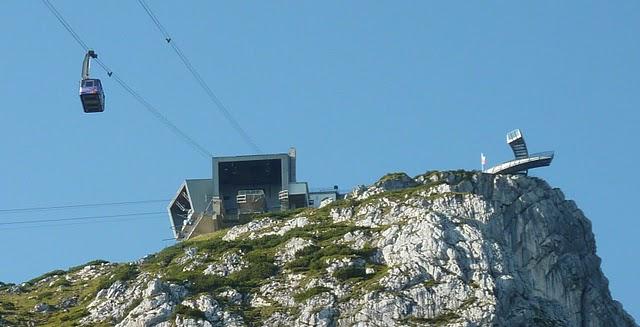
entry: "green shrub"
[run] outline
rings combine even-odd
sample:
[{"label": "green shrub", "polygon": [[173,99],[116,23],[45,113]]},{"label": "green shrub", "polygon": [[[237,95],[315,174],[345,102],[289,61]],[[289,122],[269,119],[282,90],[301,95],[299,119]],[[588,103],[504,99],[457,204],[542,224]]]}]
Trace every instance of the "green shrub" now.
[{"label": "green shrub", "polygon": [[71,286],[71,282],[69,282],[66,278],[62,277],[61,277],[51,286],[56,287],[67,287]]},{"label": "green shrub", "polygon": [[477,301],[477,297],[473,296],[471,296],[463,301],[460,306],[460,309],[463,309],[468,307],[473,304]]},{"label": "green shrub", "polygon": [[318,241],[323,241],[340,238],[349,232],[353,232],[358,230],[365,229],[365,228],[357,226],[351,225],[335,224],[331,224],[333,225],[326,226],[323,230],[322,229],[317,237]]},{"label": "green shrub", "polygon": [[157,264],[163,267],[165,267],[169,265],[173,259],[179,255],[184,252],[184,243],[176,245],[164,249],[156,254],[156,255],[148,260],[145,264],[148,265]]},{"label": "green shrub", "polygon": [[143,297],[139,297],[131,302],[125,309],[124,312],[124,316],[126,316],[141,303],[142,303],[143,299]]},{"label": "green shrub", "polygon": [[289,262],[285,265],[285,268],[289,269],[295,272],[297,272],[306,271],[310,269],[310,266],[311,260],[315,257],[311,256],[304,256],[295,259]]},{"label": "green shrub", "polygon": [[231,287],[239,289],[246,289],[259,286],[268,278],[276,274],[278,267],[273,263],[273,259],[266,255],[252,253],[246,257],[250,257],[249,266],[239,271],[232,273],[226,277],[211,275],[204,275],[200,272],[183,272],[181,271],[172,273],[162,279],[163,280],[180,284],[185,284],[189,291],[194,294],[206,292],[211,292],[223,287]]},{"label": "green shrub", "polygon": [[310,245],[300,250],[295,253],[295,256],[307,256],[312,255],[316,253],[321,250],[321,248],[315,245]]},{"label": "green shrub", "polygon": [[109,261],[101,259],[97,259],[89,262],[84,265],[84,266],[95,265],[100,265],[110,263]]},{"label": "green shrub", "polygon": [[122,281],[128,281],[133,279],[136,278],[139,273],[139,272],[136,265],[124,264],[123,265],[117,266],[113,273],[113,275],[112,279],[115,281],[119,280]]},{"label": "green shrub", "polygon": [[461,317],[457,313],[450,311],[441,314],[437,316],[432,318],[410,317],[407,320],[412,323],[420,325],[437,326],[442,326],[447,325],[460,318]]},{"label": "green shrub", "polygon": [[460,315],[456,313],[451,311],[448,311],[444,313],[431,319],[426,319],[427,322],[430,323],[438,325],[443,325],[448,324],[460,318]]},{"label": "green shrub", "polygon": [[331,291],[333,289],[321,286],[317,286],[319,287],[314,287],[297,294],[293,295],[296,302],[300,303],[318,294]]},{"label": "green shrub", "polygon": [[88,315],[89,315],[89,311],[83,308],[80,309],[72,310],[71,310],[60,317],[60,321],[74,321],[79,320],[84,317]]},{"label": "green shrub", "polygon": [[339,280],[344,281],[354,278],[361,278],[366,276],[366,271],[364,267],[350,266],[346,266],[348,267],[343,267],[336,270],[333,274],[333,276]]},{"label": "green shrub", "polygon": [[204,312],[201,311],[182,304],[178,304],[174,312],[175,315],[181,315],[189,318],[206,320],[206,316],[205,316]]},{"label": "green shrub", "polygon": [[263,322],[277,312],[281,312],[283,313],[288,312],[290,316],[295,316],[291,314],[292,309],[283,307],[278,305],[271,305],[267,306],[263,306],[257,307],[246,306],[241,308],[237,308],[236,313],[242,316],[245,323],[249,326],[264,326]]},{"label": "green shrub", "polygon": [[99,260],[94,260],[81,265],[70,267],[67,271],[67,273],[70,273],[78,271],[87,266],[94,265],[99,265],[107,263],[109,263],[109,261],[98,259]]},{"label": "green shrub", "polygon": [[264,280],[276,274],[278,269],[275,264],[268,262],[260,262],[249,265],[249,267],[233,273],[228,276],[229,280],[230,286],[244,289],[258,286],[262,284]]},{"label": "green shrub", "polygon": [[38,300],[42,300],[50,298],[53,294],[54,296],[54,292],[50,291],[45,291],[37,294],[37,298]]},{"label": "green shrub", "polygon": [[[219,276],[195,274],[187,279],[188,283],[187,287],[192,293],[210,292],[224,286],[228,283],[226,279]],[[181,281],[175,281],[181,283],[185,281],[183,280]]]},{"label": "green shrub", "polygon": [[287,240],[284,236],[276,235],[267,235],[253,240],[249,240],[246,245],[250,245],[253,249],[265,249],[274,247],[279,245]]},{"label": "green shrub", "polygon": [[16,309],[15,305],[11,302],[4,302],[0,301],[0,308],[3,308],[1,309],[11,311],[16,310]]},{"label": "green shrub", "polygon": [[125,282],[133,279],[137,277],[139,273],[137,266],[128,264],[121,264],[123,265],[116,266],[112,273],[110,277],[104,278],[97,284],[96,288],[98,291],[109,287],[115,282],[119,280]]},{"label": "green shrub", "polygon": [[393,180],[397,180],[401,179],[406,176],[407,178],[408,176],[406,173],[402,172],[394,172],[392,173],[388,173],[380,178],[376,184],[379,184],[388,181]]},{"label": "green shrub", "polygon": [[312,270],[316,271],[321,270],[327,267],[326,260],[332,257],[347,256],[352,256],[368,258],[377,251],[375,248],[366,247],[360,250],[355,250],[344,244],[330,244],[321,248],[315,246],[311,246],[295,254],[300,256],[286,264],[285,268],[295,271],[303,271]]},{"label": "green shrub", "polygon": [[[164,275],[163,280],[183,284],[193,293],[210,292],[222,287],[232,287],[246,290],[260,285],[268,278],[274,275],[278,269],[274,262],[274,256],[276,249],[284,240],[283,236],[275,235],[269,235],[261,238],[252,240],[244,239],[230,242],[222,240],[221,237],[185,242],[186,246],[195,246],[201,251],[207,252],[210,258],[219,258],[228,252],[244,252],[243,260],[248,264],[247,268],[233,273],[226,277],[204,275],[200,272],[188,271],[183,271],[181,266],[175,264],[169,265],[163,270]],[[162,251],[160,258],[154,258],[158,263],[171,262],[185,247]]]},{"label": "green shrub", "polygon": [[26,282],[27,284],[32,285],[33,285],[40,281],[45,279],[46,278],[59,275],[62,275],[66,273],[64,270],[55,270],[44,274],[43,275],[30,280]]},{"label": "green shrub", "polygon": [[440,283],[432,279],[422,282],[426,289],[427,288],[431,288],[439,284],[441,284]]},{"label": "green shrub", "polygon": [[193,245],[200,249],[201,251],[209,253],[223,253],[231,249],[237,248],[238,249],[251,250],[251,247],[241,242],[230,242],[222,240],[222,238],[216,238],[212,239],[206,239],[208,240],[194,242]]}]

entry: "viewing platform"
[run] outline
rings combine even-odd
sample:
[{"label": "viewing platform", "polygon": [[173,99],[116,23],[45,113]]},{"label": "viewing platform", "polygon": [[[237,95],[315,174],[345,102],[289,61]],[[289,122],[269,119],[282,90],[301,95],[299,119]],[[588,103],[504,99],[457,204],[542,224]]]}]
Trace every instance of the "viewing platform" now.
[{"label": "viewing platform", "polygon": [[543,152],[529,155],[529,156],[524,158],[511,160],[500,164],[488,169],[483,172],[493,174],[515,174],[524,172],[525,174],[530,169],[541,167],[549,166],[554,158],[554,151]]},{"label": "viewing platform", "polygon": [[531,154],[528,153],[527,146],[522,133],[519,129],[515,129],[507,134],[507,142],[510,146],[514,154],[515,159],[499,164],[484,171],[485,173],[494,174],[520,174],[527,175],[529,169],[548,166],[550,165],[554,157],[554,151],[549,151]]}]

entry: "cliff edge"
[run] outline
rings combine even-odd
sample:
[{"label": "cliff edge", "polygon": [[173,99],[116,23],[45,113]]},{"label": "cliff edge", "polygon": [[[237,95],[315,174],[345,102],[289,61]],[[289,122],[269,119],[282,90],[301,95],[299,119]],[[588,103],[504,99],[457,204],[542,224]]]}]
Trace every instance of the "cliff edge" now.
[{"label": "cliff edge", "polygon": [[55,271],[21,285],[0,284],[0,326],[114,326],[523,326],[638,326],[619,303],[611,298],[606,277],[602,273],[590,222],[572,201],[541,179],[523,176],[489,175],[476,172],[452,171],[428,173],[412,178],[402,173],[388,174],[371,186],[357,188],[344,199],[317,209],[307,209],[255,217],[251,222],[175,245],[134,263],[120,264],[97,261],[65,271]]}]

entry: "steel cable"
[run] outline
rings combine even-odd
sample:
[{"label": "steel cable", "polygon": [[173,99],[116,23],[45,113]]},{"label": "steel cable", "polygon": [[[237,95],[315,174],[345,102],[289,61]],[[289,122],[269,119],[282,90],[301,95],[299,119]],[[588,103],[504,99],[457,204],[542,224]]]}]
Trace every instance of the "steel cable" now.
[{"label": "steel cable", "polygon": [[[124,89],[138,101],[148,111],[157,119],[167,127],[176,135],[180,137],[201,154],[207,158],[211,158],[211,153],[181,130],[130,86],[107,66],[104,62],[96,58],[93,60],[96,61],[100,67]],[[51,3],[49,0],[41,0],[82,48],[86,51],[90,49],[56,8]]]},{"label": "steel cable", "polygon": [[238,122],[224,104],[216,95],[192,64],[185,54],[172,38],[166,29],[148,5],[142,0],[138,0],[138,2],[143,8],[170,46],[189,71],[196,81],[205,92],[212,102],[214,103],[225,118],[252,149],[257,152],[261,152],[261,150],[245,130]]}]

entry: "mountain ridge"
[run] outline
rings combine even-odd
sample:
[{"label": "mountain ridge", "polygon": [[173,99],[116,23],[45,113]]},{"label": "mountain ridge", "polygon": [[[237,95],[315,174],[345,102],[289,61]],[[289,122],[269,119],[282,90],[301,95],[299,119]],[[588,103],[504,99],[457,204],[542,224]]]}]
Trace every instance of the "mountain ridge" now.
[{"label": "mountain ridge", "polygon": [[279,326],[397,326],[426,325],[451,326],[638,326],[610,295],[607,278],[602,274],[590,223],[573,201],[565,199],[561,191],[534,177],[497,175],[463,171],[427,172],[412,178],[403,173],[387,174],[372,186],[355,188],[345,199],[318,209],[307,209],[257,216],[251,222],[177,244],[135,263],[119,264],[97,261],[65,271],[55,271],[20,285],[0,285],[0,326],[42,325],[141,326],[235,326],[254,325]]}]

